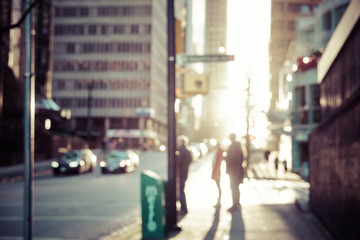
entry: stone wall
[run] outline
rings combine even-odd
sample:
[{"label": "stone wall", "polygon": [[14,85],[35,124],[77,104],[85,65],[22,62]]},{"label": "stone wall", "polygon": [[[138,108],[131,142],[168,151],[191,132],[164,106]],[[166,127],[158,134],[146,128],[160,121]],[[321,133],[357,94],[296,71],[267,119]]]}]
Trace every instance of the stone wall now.
[{"label": "stone wall", "polygon": [[334,235],[337,239],[360,239],[360,144],[360,94],[357,94],[357,99],[318,127],[311,134],[309,140],[310,164],[310,205],[314,213],[318,216]]}]

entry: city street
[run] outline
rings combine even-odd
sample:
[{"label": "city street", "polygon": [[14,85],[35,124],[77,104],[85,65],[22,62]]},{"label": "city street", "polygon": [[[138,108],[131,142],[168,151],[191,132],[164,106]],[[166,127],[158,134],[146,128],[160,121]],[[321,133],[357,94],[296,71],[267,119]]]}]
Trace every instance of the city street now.
[{"label": "city street", "polygon": [[[99,168],[93,173],[89,173],[81,175],[67,175],[55,177],[51,175],[46,175],[35,179],[34,184],[34,231],[33,235],[35,239],[97,239],[129,224],[138,221],[140,216],[140,174],[142,170],[149,169],[154,171],[165,178],[167,172],[166,153],[151,153],[146,152],[141,155],[139,168],[136,172],[124,174],[110,174],[102,175]],[[22,239],[23,217],[23,182],[0,184],[0,239]]]},{"label": "city street", "polygon": [[[143,152],[141,156],[139,170],[133,173],[123,174],[112,174],[102,175],[99,168],[93,173],[81,175],[69,175],[56,177],[49,175],[36,178],[34,182],[34,239],[97,239],[125,229],[130,225],[140,222],[140,173],[144,170],[152,170],[164,178],[167,174],[166,153]],[[253,157],[254,159],[249,171],[250,179],[246,179],[241,186],[241,205],[265,205],[276,204],[285,206],[294,203],[296,198],[307,198],[309,184],[303,181],[291,179],[279,175],[279,179],[273,178],[271,170],[267,171],[265,163],[259,160],[262,156],[258,154]],[[22,239],[23,216],[23,182],[0,184],[0,235],[0,239]],[[186,189],[190,212],[205,208],[209,208],[217,202],[217,192],[215,184],[210,178],[211,174],[211,163],[214,153],[210,153],[191,165],[189,177]],[[228,175],[223,174],[222,181],[223,196],[222,201],[222,206],[227,207],[231,205],[231,195],[228,185]],[[269,175],[258,176],[262,172]],[[223,173],[225,169],[223,164]],[[256,177],[253,172],[257,173]]]}]

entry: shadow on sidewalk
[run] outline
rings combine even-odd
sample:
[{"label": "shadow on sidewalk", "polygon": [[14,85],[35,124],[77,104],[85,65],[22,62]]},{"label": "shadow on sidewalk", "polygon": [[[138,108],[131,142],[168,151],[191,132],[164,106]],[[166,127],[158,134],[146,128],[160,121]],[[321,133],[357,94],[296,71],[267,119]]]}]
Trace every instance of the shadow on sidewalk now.
[{"label": "shadow on sidewalk", "polygon": [[204,240],[210,240],[214,239],[215,235],[216,232],[219,224],[220,218],[220,206],[217,206],[214,215],[213,222],[208,232],[204,238]]}]

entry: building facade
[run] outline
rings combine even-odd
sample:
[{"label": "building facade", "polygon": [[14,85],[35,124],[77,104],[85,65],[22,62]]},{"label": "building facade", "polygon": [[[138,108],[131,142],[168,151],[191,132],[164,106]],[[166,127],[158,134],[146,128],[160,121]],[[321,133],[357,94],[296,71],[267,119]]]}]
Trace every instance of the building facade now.
[{"label": "building facade", "polygon": [[[213,137],[219,139],[225,137],[227,133],[222,129],[226,129],[226,120],[224,121],[218,111],[222,107],[221,105],[224,92],[223,91],[227,81],[227,62],[215,62],[213,63],[209,62],[204,64],[204,73],[209,76],[209,90],[203,99],[203,107],[202,120],[200,129],[201,131],[199,135],[203,138],[209,138]],[[205,0],[205,20],[204,43],[204,54],[207,55],[216,54],[214,55],[223,54],[222,49],[226,51],[227,35],[227,0]]]},{"label": "building facade", "polygon": [[296,39],[296,21],[298,17],[312,14],[317,6],[322,0],[272,0],[271,9],[271,36],[269,48],[270,58],[270,89],[272,94],[270,109],[275,111],[278,107],[279,101],[279,71],[285,61],[289,46],[292,40]]},{"label": "building facade", "polygon": [[360,152],[360,38],[360,0],[352,0],[329,42],[318,65],[318,82],[320,83],[321,95],[320,99],[322,116],[321,124],[312,132],[309,139],[310,170],[310,202],[311,208],[332,232],[337,239],[359,239],[360,231],[357,223],[360,221],[360,164],[359,160]]},{"label": "building facade", "polygon": [[166,1],[144,0],[137,0],[115,1],[111,0],[101,1],[89,0],[65,1],[55,0],[53,74],[53,98],[62,107],[71,109],[72,115],[72,126],[75,130],[77,135],[87,138],[92,146],[101,146],[110,148],[119,147],[138,147],[153,146],[162,143],[166,143],[167,105],[167,39]]}]

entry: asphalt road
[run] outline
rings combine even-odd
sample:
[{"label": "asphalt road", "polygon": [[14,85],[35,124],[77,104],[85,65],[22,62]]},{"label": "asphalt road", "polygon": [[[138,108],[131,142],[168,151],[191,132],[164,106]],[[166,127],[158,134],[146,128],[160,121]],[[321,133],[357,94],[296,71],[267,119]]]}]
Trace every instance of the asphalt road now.
[{"label": "asphalt road", "polygon": [[[33,233],[34,239],[97,239],[138,220],[141,215],[140,196],[140,175],[143,170],[152,170],[164,178],[167,176],[167,158],[166,153],[145,152],[140,157],[140,168],[135,172],[124,174],[101,174],[98,167],[94,172],[81,175],[67,175],[55,177],[51,175],[46,175],[36,178],[34,182],[34,229]],[[23,181],[11,183],[0,184],[0,239],[22,239],[23,231]]]}]

